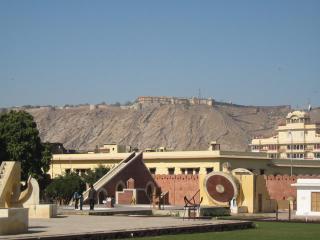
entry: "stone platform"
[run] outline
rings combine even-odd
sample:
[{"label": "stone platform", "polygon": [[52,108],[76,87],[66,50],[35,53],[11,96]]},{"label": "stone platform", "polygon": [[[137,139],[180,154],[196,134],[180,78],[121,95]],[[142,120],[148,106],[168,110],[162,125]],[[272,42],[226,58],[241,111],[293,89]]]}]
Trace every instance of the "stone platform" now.
[{"label": "stone platform", "polygon": [[151,208],[147,206],[137,207],[127,206],[115,208],[97,207],[96,206],[94,211],[89,210],[89,206],[85,206],[84,205],[83,210],[76,210],[73,208],[64,207],[59,209],[58,213],[62,215],[92,215],[101,216],[122,215],[152,215],[152,212],[153,213]]},{"label": "stone platform", "polygon": [[183,220],[179,218],[167,217],[159,217],[145,216],[141,217],[119,216],[102,216],[80,215],[72,215],[68,216],[61,216],[57,218],[45,219],[30,219],[29,224],[29,232],[25,234],[11,235],[4,235],[0,236],[0,240],[9,239],[98,239],[121,238],[144,236],[153,236],[167,234],[172,234],[198,232],[218,231],[222,231],[243,229],[252,228],[254,224],[250,221],[224,220]]}]

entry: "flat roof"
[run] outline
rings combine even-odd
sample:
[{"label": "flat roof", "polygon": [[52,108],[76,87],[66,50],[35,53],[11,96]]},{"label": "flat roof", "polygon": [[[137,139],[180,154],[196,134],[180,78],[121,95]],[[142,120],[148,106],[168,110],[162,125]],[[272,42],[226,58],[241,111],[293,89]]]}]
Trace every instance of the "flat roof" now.
[{"label": "flat roof", "polygon": [[[247,159],[269,159],[266,153],[245,152],[227,151],[222,151],[216,150],[218,151],[181,151],[159,152],[143,152],[143,159],[146,160],[174,159],[205,159],[224,158]],[[89,160],[121,160],[129,156],[132,153],[85,153],[81,154],[53,154],[52,160],[55,161],[61,160],[64,161]]]},{"label": "flat roof", "polygon": [[300,160],[292,160],[292,163],[290,159],[277,159],[271,161],[271,164],[278,167],[291,167],[292,164],[292,167],[305,167],[316,168],[320,168],[320,161],[318,160],[308,160],[304,159]]}]

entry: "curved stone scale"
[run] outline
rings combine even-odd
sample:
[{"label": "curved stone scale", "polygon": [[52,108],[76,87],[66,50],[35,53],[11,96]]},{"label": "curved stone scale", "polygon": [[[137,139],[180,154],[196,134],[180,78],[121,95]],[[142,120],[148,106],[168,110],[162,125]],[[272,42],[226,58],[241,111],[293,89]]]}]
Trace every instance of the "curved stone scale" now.
[{"label": "curved stone scale", "polygon": [[233,198],[237,198],[239,190],[238,184],[237,181],[231,174],[222,172],[212,172],[205,178],[204,183],[205,185],[205,189],[210,199],[218,204],[225,204],[230,202]]}]

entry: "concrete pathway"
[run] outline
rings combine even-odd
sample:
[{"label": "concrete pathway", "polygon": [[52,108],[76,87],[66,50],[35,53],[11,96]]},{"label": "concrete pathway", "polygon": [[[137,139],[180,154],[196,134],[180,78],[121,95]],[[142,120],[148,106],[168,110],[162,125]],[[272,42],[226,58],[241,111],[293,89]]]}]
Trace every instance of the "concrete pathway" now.
[{"label": "concrete pathway", "polygon": [[25,234],[0,236],[0,240],[7,239],[22,239],[35,238],[39,239],[51,236],[55,236],[55,239],[61,239],[67,235],[69,236],[82,234],[84,235],[88,234],[118,231],[132,231],[156,228],[169,228],[188,227],[204,225],[218,225],[220,224],[239,223],[239,221],[231,220],[186,220],[170,217],[144,217],[116,216],[99,216],[77,215],[73,215],[69,216],[61,216],[57,218],[47,219],[30,219],[29,224],[29,232]]}]

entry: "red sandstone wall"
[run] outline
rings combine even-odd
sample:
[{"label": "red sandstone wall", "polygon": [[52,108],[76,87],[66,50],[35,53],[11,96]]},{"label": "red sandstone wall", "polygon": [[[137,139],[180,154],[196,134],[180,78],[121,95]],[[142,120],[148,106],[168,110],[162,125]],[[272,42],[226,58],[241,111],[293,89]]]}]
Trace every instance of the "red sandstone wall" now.
[{"label": "red sandstone wall", "polygon": [[296,198],[297,193],[296,188],[290,185],[297,182],[297,178],[312,179],[316,179],[320,178],[320,175],[300,175],[296,176],[296,175],[291,176],[285,175],[278,175],[276,176],[270,175],[268,176],[264,176],[264,178],[266,182],[267,191],[269,192],[270,198],[270,199],[281,200],[287,200],[289,196],[290,197]]},{"label": "red sandstone wall", "polygon": [[[187,196],[187,198],[191,198],[199,189],[199,177],[196,175],[155,175],[153,176],[158,185],[161,189],[162,192],[166,192],[169,191],[169,204],[174,205],[184,205],[184,196]],[[200,198],[200,194],[196,194],[196,202],[199,202]]]},{"label": "red sandstone wall", "polygon": [[[134,181],[134,188],[136,188],[145,189],[148,182],[153,182],[156,187],[156,183],[153,178],[149,171],[145,166],[141,158],[138,161],[138,159],[128,164],[127,165],[124,169],[116,175],[106,184],[102,187],[107,191],[108,195],[108,196],[115,197],[116,187],[117,183],[121,181],[126,185],[127,185],[127,182],[131,177]],[[126,187],[124,188],[132,187],[132,183],[131,181],[131,186],[124,186]]]},{"label": "red sandstone wall", "polygon": [[132,203],[133,195],[133,190],[124,190],[123,192],[119,192],[118,195],[118,204],[127,204],[127,205]]}]

